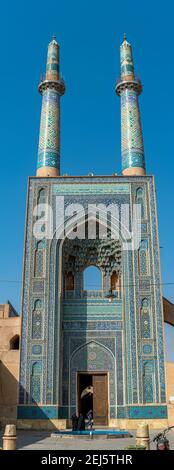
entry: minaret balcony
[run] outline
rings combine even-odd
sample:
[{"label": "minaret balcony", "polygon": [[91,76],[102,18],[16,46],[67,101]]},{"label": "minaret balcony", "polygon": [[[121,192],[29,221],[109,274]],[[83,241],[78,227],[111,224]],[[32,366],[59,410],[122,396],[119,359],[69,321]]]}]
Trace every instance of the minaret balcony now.
[{"label": "minaret balcony", "polygon": [[116,91],[117,95],[121,95],[122,92],[126,89],[132,90],[137,92],[138,96],[142,91],[142,86],[141,82],[139,78],[130,79],[126,77],[127,78],[121,77],[116,82]]},{"label": "minaret balcony", "polygon": [[47,79],[46,73],[45,75],[41,77],[41,80],[38,87],[39,92],[42,94],[44,90],[49,89],[55,89],[60,93],[58,94],[63,95],[65,92],[65,83],[63,79],[64,78],[52,79],[53,80]]}]

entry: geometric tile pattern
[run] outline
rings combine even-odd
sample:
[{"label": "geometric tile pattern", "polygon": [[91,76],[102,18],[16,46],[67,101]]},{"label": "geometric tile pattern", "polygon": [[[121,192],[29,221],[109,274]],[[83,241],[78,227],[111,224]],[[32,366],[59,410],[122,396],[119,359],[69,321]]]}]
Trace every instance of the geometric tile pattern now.
[{"label": "geometric tile pattern", "polygon": [[142,132],[141,126],[140,117],[137,92],[133,90],[125,89],[121,95],[121,140],[122,162],[122,168],[123,170],[129,167],[138,167],[145,168],[144,150]]},{"label": "geometric tile pattern", "polygon": [[144,344],[142,350],[143,350],[143,354],[151,354],[152,352],[152,346],[149,344]]},{"label": "geometric tile pattern", "polygon": [[33,345],[32,348],[32,354],[35,355],[40,355],[42,352],[42,346],[40,345]]},{"label": "geometric tile pattern", "polygon": [[34,311],[33,313],[32,322],[32,338],[35,339],[41,339],[42,337],[42,312],[38,311]]},{"label": "geometric tile pattern", "polygon": [[37,249],[35,255],[35,276],[37,277],[41,277],[43,273],[44,263],[43,255],[43,251]]},{"label": "geometric tile pattern", "polygon": [[143,299],[142,303],[141,304],[141,309],[140,313],[141,317],[141,337],[146,339],[151,337],[151,330],[150,317],[148,301],[147,299]]},{"label": "geometric tile pattern", "polygon": [[39,146],[38,153],[38,168],[45,166],[51,166],[59,168],[60,148],[60,140],[59,136],[60,126],[59,107],[60,97],[58,92],[54,89],[48,89],[43,92],[41,117],[40,130]]}]

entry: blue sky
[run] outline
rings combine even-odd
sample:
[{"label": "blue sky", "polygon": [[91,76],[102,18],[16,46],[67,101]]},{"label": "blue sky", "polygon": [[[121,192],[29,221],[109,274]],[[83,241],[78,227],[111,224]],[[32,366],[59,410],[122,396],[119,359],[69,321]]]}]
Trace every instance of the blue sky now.
[{"label": "blue sky", "polygon": [[0,238],[0,303],[9,299],[19,311],[20,299],[27,176],[35,174],[38,140],[41,100],[37,88],[40,76],[45,70],[45,65],[47,45],[54,32],[61,47],[61,70],[66,82],[66,93],[61,102],[61,173],[67,172],[72,175],[85,174],[92,171],[96,174],[109,174],[121,171],[120,141],[120,103],[114,92],[115,82],[119,75],[119,47],[125,31],[133,47],[136,74],[141,77],[144,89],[140,101],[147,169],[148,174],[154,174],[156,183],[161,253],[162,278],[164,295],[174,302],[174,285],[165,284],[174,282],[173,215],[174,187],[173,181],[174,167],[173,147],[174,105],[172,83],[174,72],[173,47],[173,3],[166,0],[165,5],[157,1],[129,1],[119,2],[115,0],[104,1],[100,0],[53,0],[49,3],[44,0],[25,2],[16,0],[1,4],[0,35],[1,62],[0,113],[1,163],[0,198],[1,221]]}]

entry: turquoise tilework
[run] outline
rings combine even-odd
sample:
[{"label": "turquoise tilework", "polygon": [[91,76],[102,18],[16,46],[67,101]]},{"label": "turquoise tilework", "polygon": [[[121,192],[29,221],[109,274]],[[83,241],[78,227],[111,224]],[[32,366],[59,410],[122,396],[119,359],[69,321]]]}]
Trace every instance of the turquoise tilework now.
[{"label": "turquoise tilework", "polygon": [[167,418],[168,415],[167,410],[167,406],[163,406],[163,405],[159,406],[155,406],[151,405],[152,406],[138,406],[122,407],[118,407],[118,418],[133,419],[163,419]]},{"label": "turquoise tilework", "polygon": [[62,183],[61,185],[55,184],[53,185],[52,190],[53,194],[66,195],[66,194],[73,195],[77,195],[82,194],[83,196],[89,194],[93,193],[94,194],[117,194],[128,193],[129,195],[130,188],[129,184],[117,183],[97,183],[93,182],[93,183],[89,182],[88,184],[80,183],[76,184],[75,181],[73,183],[69,184]]},{"label": "turquoise tilework", "polygon": [[[64,406],[63,407],[53,406],[18,406],[18,413],[17,415],[18,419],[62,419],[68,419],[68,408]],[[137,406],[127,407],[121,406],[117,407],[117,417],[121,419],[166,419],[168,415],[167,410],[167,406],[156,406],[150,405],[152,406]],[[71,408],[75,409],[74,407]]]},{"label": "turquoise tilework", "polygon": [[121,140],[122,162],[122,170],[131,167],[140,167],[145,169],[144,149],[141,125],[139,108],[137,92],[129,89],[125,89],[121,95]]},{"label": "turquoise tilework", "polygon": [[37,168],[48,166],[55,167],[59,169],[60,161],[60,118],[59,114],[60,112],[59,108],[60,104],[60,98],[59,94],[56,90],[47,88],[43,93],[42,102],[41,120],[40,127],[40,132],[38,154],[38,159]]}]

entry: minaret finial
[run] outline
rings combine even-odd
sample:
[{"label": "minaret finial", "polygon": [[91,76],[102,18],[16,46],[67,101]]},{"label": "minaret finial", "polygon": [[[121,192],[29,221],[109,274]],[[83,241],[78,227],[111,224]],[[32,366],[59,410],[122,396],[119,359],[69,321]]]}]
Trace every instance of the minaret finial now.
[{"label": "minaret finial", "polygon": [[124,33],[124,41],[126,41],[127,40],[126,33]]},{"label": "minaret finial", "polygon": [[142,90],[141,81],[135,78],[134,67],[131,44],[128,43],[124,34],[124,40],[120,48],[121,70],[121,78],[118,82],[116,88],[116,92],[121,98],[121,141],[122,163],[122,171],[124,175],[137,175],[141,176],[145,174],[145,164],[143,140],[140,117],[138,97]]},{"label": "minaret finial", "polygon": [[56,40],[54,38],[48,45],[47,61],[45,78],[39,85],[39,92],[43,95],[42,102],[42,107],[40,129],[40,133],[38,155],[37,176],[43,177],[52,176],[59,176],[60,172],[60,96],[64,94],[65,90],[65,85],[59,74],[59,46]]}]

